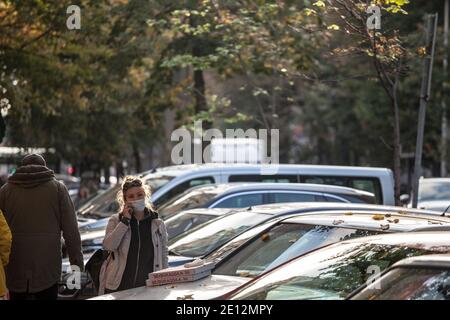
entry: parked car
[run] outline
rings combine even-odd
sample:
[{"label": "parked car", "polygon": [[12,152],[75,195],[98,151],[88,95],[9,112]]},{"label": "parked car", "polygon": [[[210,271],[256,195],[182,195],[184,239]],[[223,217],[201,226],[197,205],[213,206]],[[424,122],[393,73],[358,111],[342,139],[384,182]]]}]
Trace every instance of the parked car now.
[{"label": "parked car", "polygon": [[450,255],[446,254],[439,254],[435,255],[428,255],[404,259],[396,263],[382,274],[379,278],[369,284],[365,284],[350,295],[347,299],[354,300],[450,300]]},{"label": "parked car", "polygon": [[[369,192],[375,195],[377,203],[391,205],[395,204],[392,170],[383,168],[352,167],[309,165],[297,165],[279,164],[275,165],[231,164],[193,164],[166,167],[156,169],[141,175],[141,176],[152,189],[151,201],[158,207],[162,206],[165,202],[191,188],[198,185],[241,182],[309,183],[345,186]],[[89,201],[78,210],[80,225],[96,219],[108,217],[118,211],[118,205],[115,199],[120,186],[118,185]],[[271,168],[270,172],[266,168]],[[276,174],[266,174],[271,173],[276,172]]]},{"label": "parked car", "polygon": [[329,203],[284,203],[277,204],[257,206],[244,209],[235,209],[228,214],[215,219],[197,228],[192,229],[186,233],[169,241],[169,252],[171,256],[176,256],[179,264],[191,261],[197,258],[204,258],[226,243],[248,230],[279,217],[284,217],[300,213],[305,214],[320,211],[326,211],[330,212],[340,210],[355,214],[362,212],[371,212],[374,214],[379,213],[381,221],[386,219],[383,213],[391,214],[395,212],[402,214],[418,215],[423,216],[425,213],[430,219],[430,224],[433,223],[433,217],[439,217],[435,211],[425,211],[386,206],[359,204]]},{"label": "parked car", "polygon": [[178,213],[182,210],[194,208],[239,208],[272,203],[293,202],[332,202],[363,203],[376,204],[375,194],[355,189],[345,187],[314,184],[290,183],[231,183],[229,184],[221,184],[201,186],[192,188],[173,198],[159,208],[159,213],[162,218],[166,219]]},{"label": "parked car", "polygon": [[344,241],[321,248],[287,262],[263,274],[237,289],[217,299],[246,300],[326,300],[330,299],[337,300],[344,299],[352,292],[365,283],[373,280],[373,272],[381,272],[402,259],[424,255],[450,252],[450,232],[412,232],[373,236]]},{"label": "parked car", "polygon": [[[225,184],[201,186],[189,189],[164,205],[159,210],[160,217],[165,218],[168,231],[169,239],[179,235],[226,212],[225,210],[198,210],[202,208],[239,208],[269,203],[290,202],[309,202],[313,201],[355,203],[375,203],[375,195],[362,191],[344,187],[321,185],[293,183],[289,184],[281,183],[255,183],[249,184],[243,183],[241,184]],[[92,248],[86,248],[92,246],[96,249],[101,245],[109,218],[103,218],[89,223],[85,223],[79,228],[82,235],[82,245],[85,251],[92,251]],[[194,207],[199,209],[192,211],[185,211]]]},{"label": "parked car", "polygon": [[430,228],[430,221],[433,226],[441,225],[450,230],[450,218],[434,218],[427,216],[400,214],[398,212],[384,213],[385,219],[379,221],[380,217],[374,217],[374,212],[359,212],[355,215],[345,211],[327,211],[295,215],[294,217],[276,219],[246,232],[234,239],[206,258],[207,262],[215,262],[216,266],[211,275],[198,281],[177,284],[173,286],[141,287],[105,296],[99,299],[137,299],[148,300],[171,299],[182,299],[188,295],[191,299],[210,299],[235,289],[244,283],[246,277],[248,282],[254,277],[275,267],[293,258],[330,243],[382,233],[405,232]]},{"label": "parked car", "polygon": [[241,276],[253,278],[291,259],[322,246],[335,242],[372,235],[387,233],[439,230],[450,230],[450,217],[432,217],[428,215],[410,214],[406,212],[401,213],[394,211],[385,212],[381,214],[370,210],[356,212],[339,210],[337,211],[319,211],[311,213],[296,215],[292,217],[276,219],[256,228],[250,230],[240,235],[204,258],[217,264],[212,274],[220,275]]},{"label": "parked car", "polygon": [[421,178],[419,180],[418,203],[417,207],[423,209],[430,210],[434,210],[440,212],[444,212],[450,205],[450,178]]}]

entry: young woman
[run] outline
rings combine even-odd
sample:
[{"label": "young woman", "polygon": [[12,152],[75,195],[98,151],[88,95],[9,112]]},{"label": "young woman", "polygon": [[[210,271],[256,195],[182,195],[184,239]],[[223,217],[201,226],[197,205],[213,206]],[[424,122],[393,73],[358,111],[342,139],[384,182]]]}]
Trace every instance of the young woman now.
[{"label": "young woman", "polygon": [[12,237],[11,232],[1,210],[0,211],[0,300],[4,300],[7,294],[7,289],[6,285],[5,272],[4,268],[5,268],[9,261],[9,256],[10,254]]},{"label": "young woman", "polygon": [[149,273],[168,267],[167,231],[164,223],[158,216],[152,205],[148,201],[150,197],[150,189],[141,179],[128,175],[123,181],[121,189],[118,193],[117,200],[120,205],[120,213],[112,215],[107,225],[103,248],[111,253],[102,266],[100,274],[99,294],[125,290],[145,285]]}]

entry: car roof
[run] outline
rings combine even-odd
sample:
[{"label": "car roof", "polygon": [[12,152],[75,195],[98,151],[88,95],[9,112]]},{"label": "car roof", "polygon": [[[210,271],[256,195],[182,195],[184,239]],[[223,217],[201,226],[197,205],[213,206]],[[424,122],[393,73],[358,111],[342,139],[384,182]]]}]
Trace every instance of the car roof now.
[{"label": "car roof", "polygon": [[227,214],[234,211],[236,209],[222,208],[195,208],[191,209],[183,210],[168,219],[168,220],[173,218],[182,214],[193,214],[204,215],[219,216]]},{"label": "car roof", "polygon": [[444,178],[441,177],[437,178],[421,178],[419,181],[423,183],[424,182],[450,182],[450,178]]},{"label": "car roof", "polygon": [[404,213],[410,214],[429,215],[436,217],[440,216],[440,213],[436,211],[425,210],[391,206],[367,204],[345,203],[321,202],[291,202],[289,203],[280,203],[260,205],[241,209],[242,210],[249,210],[262,213],[274,215],[293,213],[300,211],[339,210],[353,210],[355,211],[366,210],[405,214]]},{"label": "car roof", "polygon": [[286,223],[313,224],[325,226],[334,226],[338,227],[390,232],[403,232],[421,229],[428,229],[432,231],[435,226],[450,231],[450,218],[444,217],[435,217],[427,215],[413,215],[394,213],[379,213],[368,211],[361,211],[356,213],[340,210],[342,211],[331,211],[307,213],[292,217],[284,218],[281,222]]},{"label": "car roof", "polygon": [[434,232],[415,232],[397,233],[377,235],[344,241],[340,243],[367,243],[383,245],[402,246],[418,249],[429,250],[439,252],[441,251],[450,252],[450,232],[440,231]]},{"label": "car roof", "polygon": [[267,172],[272,171],[276,168],[283,170],[307,170],[314,171],[316,170],[322,174],[336,175],[336,171],[343,171],[362,174],[369,172],[377,172],[380,174],[390,174],[391,170],[387,168],[365,167],[340,166],[322,165],[308,165],[286,164],[259,164],[237,163],[206,163],[202,164],[190,164],[170,166],[157,168],[149,172],[144,172],[147,174],[161,173],[178,175],[186,172],[205,171],[230,171],[237,172],[241,171],[245,172],[257,170],[261,171],[262,168],[267,168]]},{"label": "car roof", "polygon": [[435,267],[450,268],[450,254],[433,254],[431,255],[426,255],[414,257],[407,258],[400,261],[394,264],[391,268],[400,267],[412,267],[425,268],[429,267],[433,268]]},{"label": "car roof", "polygon": [[279,183],[263,182],[253,183],[237,182],[235,183],[224,183],[211,185],[203,185],[194,187],[187,190],[199,190],[218,189],[218,193],[222,195],[238,192],[245,191],[283,190],[284,191],[305,191],[327,193],[336,193],[348,195],[361,195],[374,197],[374,194],[369,192],[341,186],[337,186],[320,184],[298,183]]}]

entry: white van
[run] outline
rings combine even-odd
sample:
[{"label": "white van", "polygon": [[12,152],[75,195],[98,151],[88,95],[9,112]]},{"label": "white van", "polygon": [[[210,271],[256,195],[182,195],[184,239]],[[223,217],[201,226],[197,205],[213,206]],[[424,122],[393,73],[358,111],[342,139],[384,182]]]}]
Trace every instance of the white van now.
[{"label": "white van", "polygon": [[[199,165],[191,165],[168,167],[159,170],[160,174],[167,178],[172,177],[169,182],[153,193],[152,200],[156,205],[160,205],[172,197],[194,186],[210,183],[251,182],[279,182],[286,183],[291,182],[336,185],[349,187],[374,193],[379,204],[395,205],[393,175],[391,170],[383,168],[355,167],[310,165],[299,165],[281,164],[277,165],[277,174],[261,174],[261,165],[253,164],[201,164]],[[151,174],[144,179],[153,179]]]},{"label": "white van", "polygon": [[[151,187],[153,192],[151,200],[156,206],[160,206],[166,201],[190,188],[198,185],[237,182],[271,182],[290,183],[288,182],[322,184],[344,186],[371,192],[375,195],[377,204],[395,205],[394,192],[394,182],[392,170],[384,168],[356,167],[334,166],[277,164],[276,174],[263,174],[262,165],[254,164],[191,164],[159,168],[140,175]],[[117,204],[114,200],[119,187],[116,186],[94,198],[78,210],[80,217],[92,218],[96,219],[107,217],[118,210]]]}]

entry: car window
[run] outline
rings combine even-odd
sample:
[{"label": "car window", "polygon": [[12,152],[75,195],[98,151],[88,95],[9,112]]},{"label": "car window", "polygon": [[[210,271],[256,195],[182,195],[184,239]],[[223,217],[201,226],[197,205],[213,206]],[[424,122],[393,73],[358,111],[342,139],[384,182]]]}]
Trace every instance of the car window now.
[{"label": "car window", "polygon": [[237,212],[217,219],[200,228],[188,233],[183,237],[174,242],[168,249],[174,254],[191,257],[197,257],[207,255],[236,236],[240,234],[261,222],[268,219],[269,216],[252,212]]},{"label": "car window", "polygon": [[[234,299],[272,300],[335,299],[343,299],[350,293],[368,281],[372,275],[372,271],[376,268],[381,271],[387,268],[397,261],[409,257],[433,253],[432,250],[419,249],[402,246],[354,242],[328,247],[308,254],[282,267],[275,269],[267,275],[246,287],[237,294]],[[447,252],[449,247],[443,247],[442,251]]]},{"label": "car window", "polygon": [[374,194],[376,198],[377,204],[383,204],[381,185],[378,178],[373,178],[346,177],[332,176],[309,175],[301,175],[300,179],[302,183],[325,184],[330,185],[343,186],[369,192]]},{"label": "car window", "polygon": [[[324,197],[326,200],[326,201],[331,202],[348,202],[343,199],[334,197],[326,196]],[[365,203],[361,200],[359,201],[358,202],[359,203]],[[350,201],[352,202],[356,202],[357,201]]]},{"label": "car window", "polygon": [[320,196],[321,195],[317,195],[298,192],[278,192],[274,193],[271,193],[271,203],[295,202],[314,202],[322,200]]},{"label": "car window", "polygon": [[207,203],[215,197],[220,190],[216,188],[202,188],[198,190],[191,190],[189,189],[185,192],[179,195],[174,197],[170,200],[164,203],[159,209],[159,214],[164,220],[184,210],[200,207]]},{"label": "car window", "polygon": [[253,277],[258,275],[302,254],[327,244],[358,237],[376,234],[376,232],[354,229],[304,224],[282,223],[262,233],[257,237],[253,239],[228,260],[223,262],[215,269],[214,273],[225,275]]},{"label": "car window", "polygon": [[[120,189],[120,183],[92,199],[82,206],[79,210],[79,212],[87,211],[91,214],[96,215],[100,217],[107,217],[115,213],[119,210],[119,205],[117,201],[117,194]],[[167,183],[174,178],[173,176],[159,175],[155,175],[145,179],[145,183],[150,186],[152,192],[156,191]]]},{"label": "car window", "polygon": [[182,213],[167,220],[165,223],[168,234],[168,238],[169,240],[184,233],[189,230],[201,225],[217,217],[213,215],[200,214],[188,213]]},{"label": "car window", "polygon": [[418,200],[421,201],[448,200],[450,196],[450,181],[429,181],[425,180],[419,180],[419,189]]},{"label": "car window", "polygon": [[354,298],[360,300],[446,300],[450,300],[450,270],[435,268],[425,269],[427,268],[395,268],[377,281],[371,284]]},{"label": "car window", "polygon": [[175,186],[159,198],[158,199],[155,203],[158,207],[162,205],[173,198],[174,197],[182,193],[188,189],[197,186],[215,183],[215,181],[213,177],[209,176],[207,177],[200,177],[191,179],[181,183]]},{"label": "car window", "polygon": [[242,208],[252,206],[259,205],[264,203],[264,194],[260,193],[251,193],[253,194],[248,194],[232,196],[231,197],[217,203],[212,206],[214,208]]},{"label": "car window", "polygon": [[283,183],[294,183],[298,182],[298,177],[295,173],[295,175],[230,175],[229,178],[229,182],[262,182]]},{"label": "car window", "polygon": [[349,187],[369,192],[374,194],[376,199],[378,203],[382,204],[382,195],[380,183],[378,179],[374,178],[350,178],[349,181]]}]

